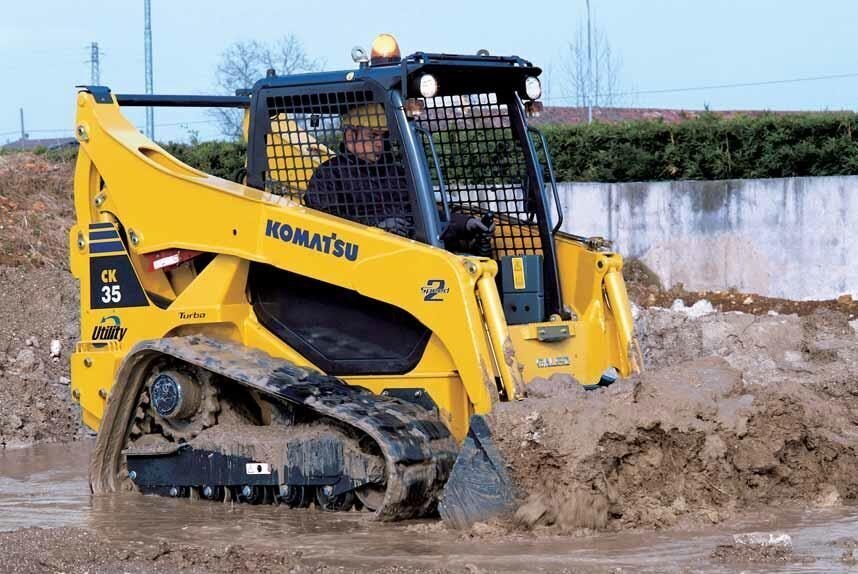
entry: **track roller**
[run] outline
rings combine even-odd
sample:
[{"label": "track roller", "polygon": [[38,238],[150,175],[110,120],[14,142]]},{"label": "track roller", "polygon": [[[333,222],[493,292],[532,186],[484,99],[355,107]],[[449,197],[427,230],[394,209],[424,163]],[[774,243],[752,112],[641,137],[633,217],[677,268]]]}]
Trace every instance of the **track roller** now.
[{"label": "track roller", "polygon": [[312,504],[314,496],[313,487],[293,486],[283,484],[279,487],[279,501],[287,505],[291,508],[307,508]]},{"label": "track roller", "polygon": [[355,496],[353,491],[349,491],[338,495],[333,495],[333,486],[323,486],[316,489],[316,502],[320,509],[324,511],[348,511],[354,506],[355,500]]},{"label": "track roller", "polygon": [[221,486],[210,486],[206,485],[208,486],[203,486],[200,490],[201,497],[206,500],[215,501],[220,501],[224,500],[224,488]]}]

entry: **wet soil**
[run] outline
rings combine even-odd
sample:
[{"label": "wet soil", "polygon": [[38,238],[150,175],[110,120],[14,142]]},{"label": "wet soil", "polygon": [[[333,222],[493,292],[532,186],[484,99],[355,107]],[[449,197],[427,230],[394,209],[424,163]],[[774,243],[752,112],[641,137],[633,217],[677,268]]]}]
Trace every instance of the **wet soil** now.
[{"label": "wet soil", "polygon": [[524,501],[509,529],[533,528],[570,533],[583,529],[612,531],[645,528],[674,528],[712,524],[785,503],[814,507],[834,507],[857,500],[858,490],[858,337],[843,314],[825,311],[806,316],[756,316],[738,313],[717,313],[694,319],[681,312],[652,309],[642,310],[638,318],[648,370],[642,375],[595,391],[585,391],[558,378],[531,383],[528,400],[500,405],[494,417],[495,435]]},{"label": "wet soil", "polygon": [[[326,513],[269,506],[233,505],[147,496],[90,496],[87,487],[86,467],[91,441],[83,441],[68,445],[41,445],[30,448],[0,451],[0,572],[134,573],[261,572],[442,572],[457,573],[504,572],[573,572],[577,573],[656,572],[850,572],[852,567],[843,557],[858,543],[858,509],[849,506],[807,510],[781,508],[763,510],[752,518],[672,531],[630,531],[598,534],[578,532],[574,537],[543,532],[502,532],[490,525],[479,525],[467,532],[450,531],[434,520],[390,524],[370,521],[364,513]],[[755,531],[785,532],[792,538],[793,552],[785,559],[782,553],[750,550],[740,554],[722,548],[736,544],[734,534]]]}]

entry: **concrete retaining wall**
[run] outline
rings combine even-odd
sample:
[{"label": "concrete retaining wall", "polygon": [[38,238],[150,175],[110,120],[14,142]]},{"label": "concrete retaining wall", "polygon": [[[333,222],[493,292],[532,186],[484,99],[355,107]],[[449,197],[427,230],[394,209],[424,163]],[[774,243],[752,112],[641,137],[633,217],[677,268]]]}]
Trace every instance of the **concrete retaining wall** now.
[{"label": "concrete retaining wall", "polygon": [[624,255],[639,258],[659,276],[666,287],[680,282],[692,290],[735,288],[764,295],[795,299],[826,299],[849,293],[858,298],[858,176],[748,180],[702,181],[609,184],[593,183],[566,183],[558,185],[565,218],[563,230],[583,235],[601,235],[615,241],[615,248]]}]

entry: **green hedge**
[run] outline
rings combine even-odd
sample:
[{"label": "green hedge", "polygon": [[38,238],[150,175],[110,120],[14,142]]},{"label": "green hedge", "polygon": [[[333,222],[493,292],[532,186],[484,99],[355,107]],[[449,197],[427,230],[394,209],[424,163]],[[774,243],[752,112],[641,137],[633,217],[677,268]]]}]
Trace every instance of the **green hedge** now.
[{"label": "green hedge", "polygon": [[166,151],[181,161],[206,173],[231,180],[236,180],[237,176],[245,168],[246,150],[246,144],[242,142],[209,141],[195,144],[173,143],[160,144]]},{"label": "green hedge", "polygon": [[543,125],[551,150],[558,181],[600,181],[609,182],[696,179],[758,178],[858,174],[858,144],[854,135],[858,129],[858,115],[850,113],[770,114],[723,119],[713,114],[675,124],[658,121],[644,121],[615,124],[567,125]]},{"label": "green hedge", "polygon": [[[610,182],[697,179],[759,178],[858,174],[858,142],[853,134],[858,133],[858,114],[847,113],[781,114],[723,119],[713,114],[675,124],[658,121],[644,121],[613,124],[596,123],[589,125],[542,125],[549,142],[558,181],[599,181]],[[227,142],[205,142],[197,144],[163,144],[166,150],[181,160],[208,173],[232,180],[244,166],[246,150],[245,143]],[[468,168],[464,161],[454,171]]]}]

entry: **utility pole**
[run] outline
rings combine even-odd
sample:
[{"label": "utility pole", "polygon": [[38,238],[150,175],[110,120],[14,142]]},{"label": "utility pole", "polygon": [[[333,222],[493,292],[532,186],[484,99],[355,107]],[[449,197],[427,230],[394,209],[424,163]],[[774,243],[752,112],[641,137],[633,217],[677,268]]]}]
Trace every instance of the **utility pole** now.
[{"label": "utility pole", "polygon": [[24,112],[23,108],[19,108],[20,114],[20,124],[21,136],[21,140],[24,140],[28,138],[28,136],[25,130],[24,116]]},{"label": "utility pole", "polygon": [[591,27],[591,21],[590,0],[586,0],[587,14],[587,51],[588,57],[587,90],[588,124],[592,123],[592,111],[594,94],[593,91],[593,68],[592,53],[591,36],[592,32]]},{"label": "utility pole", "polygon": [[[144,0],[144,40],[145,62],[145,94],[153,94],[153,69],[152,46],[151,15],[151,0]],[[146,107],[146,136],[150,139],[154,139],[154,111],[152,107]]]},{"label": "utility pole", "polygon": [[97,42],[92,42],[90,45],[90,59],[86,62],[91,65],[91,85],[100,85],[100,50]]}]

